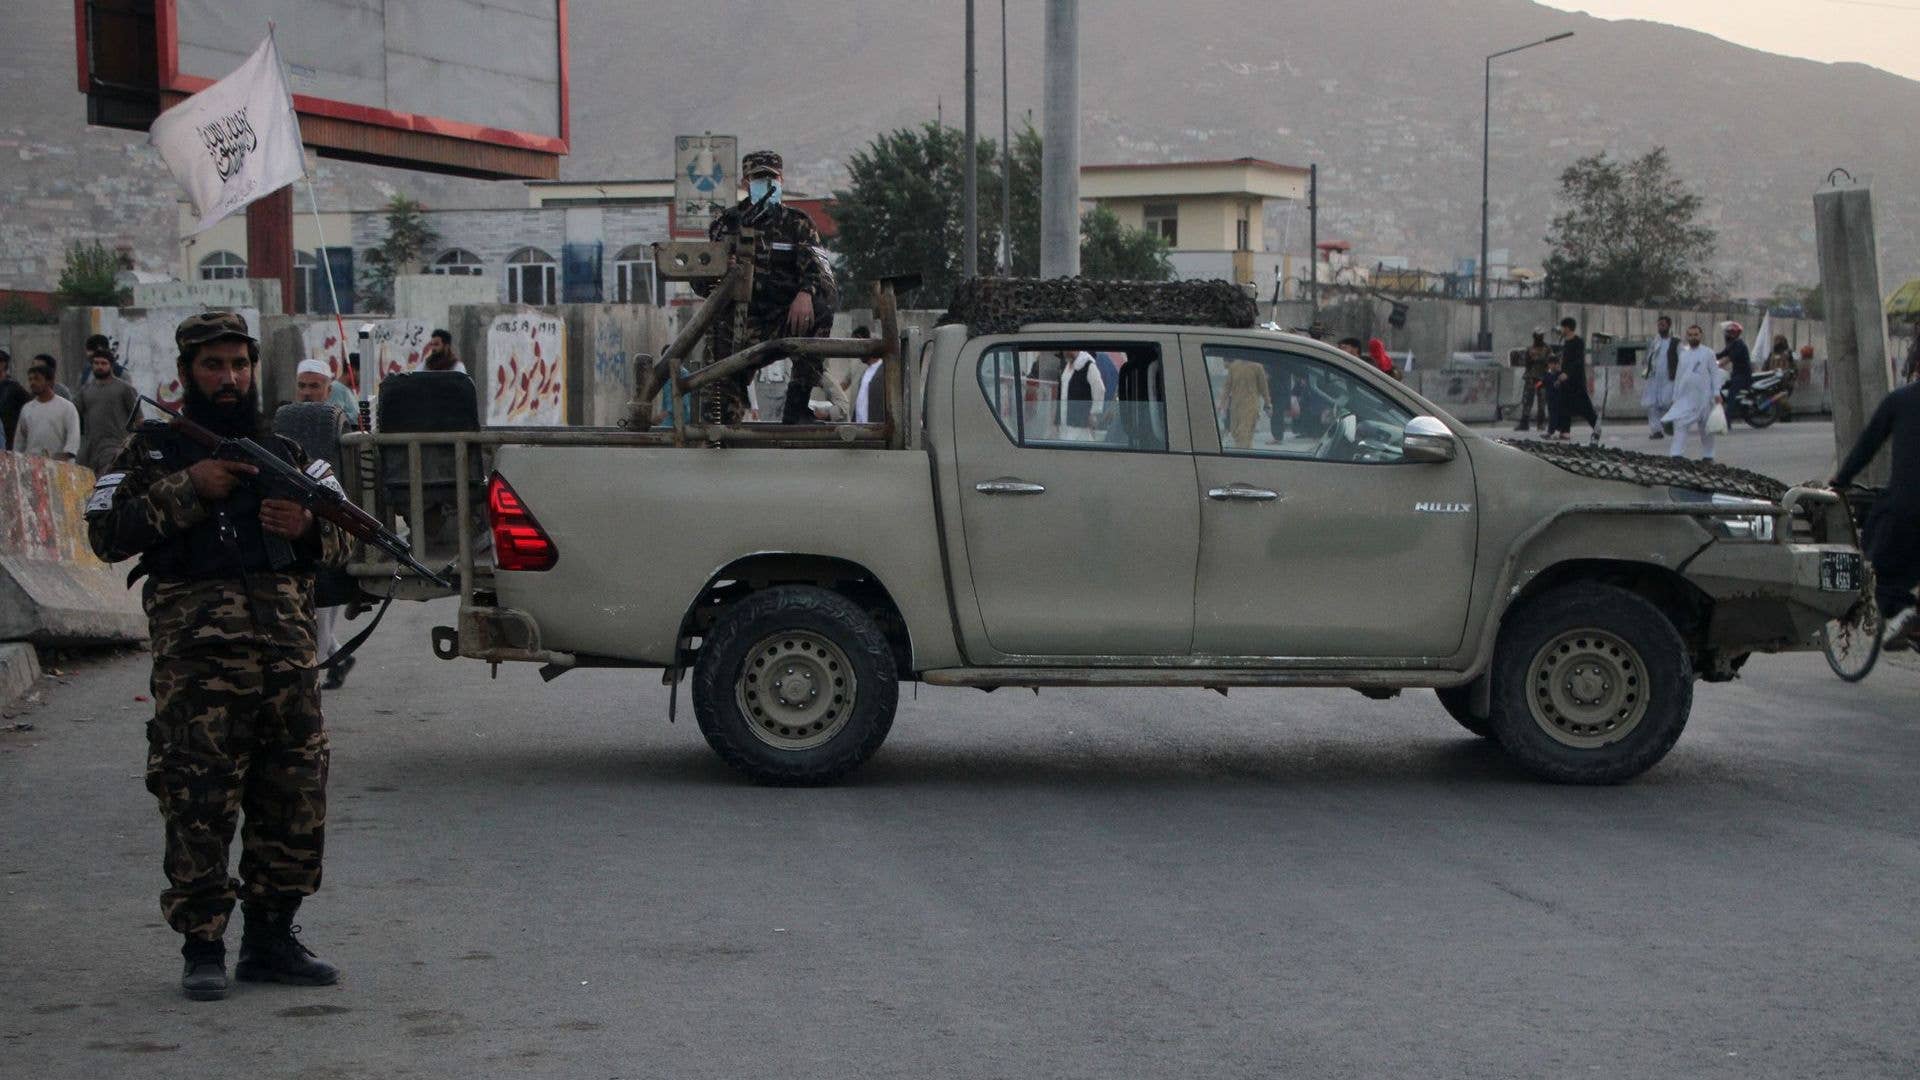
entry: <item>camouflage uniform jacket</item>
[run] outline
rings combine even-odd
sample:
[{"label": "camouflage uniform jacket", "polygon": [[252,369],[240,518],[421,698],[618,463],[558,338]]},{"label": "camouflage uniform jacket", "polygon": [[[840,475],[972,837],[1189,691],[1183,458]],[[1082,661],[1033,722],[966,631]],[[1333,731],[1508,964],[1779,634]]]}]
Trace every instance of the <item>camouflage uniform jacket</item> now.
[{"label": "camouflage uniform jacket", "polygon": [[[780,328],[793,297],[803,289],[811,294],[817,319],[831,316],[839,297],[831,266],[816,227],[802,211],[782,205],[769,206],[755,213],[746,199],[717,217],[709,227],[709,239],[719,241],[737,235],[744,226],[756,230],[753,289],[748,312],[749,321],[770,336]],[[693,286],[702,296],[710,292],[715,282],[698,280]]]},{"label": "camouflage uniform jacket", "polygon": [[[316,629],[313,601],[313,567],[344,567],[352,539],[335,525],[316,519],[315,528],[292,546],[298,562],[286,571],[235,569],[231,575],[197,578],[147,576],[142,593],[155,657],[177,657],[209,649],[255,646],[279,652],[299,666],[315,665]],[[163,440],[176,438],[161,424],[148,424],[135,433],[107,471],[100,476],[87,505],[89,540],[94,552],[109,562],[140,556],[195,528],[211,528],[212,508],[194,490],[185,469],[169,470]],[[326,462],[311,463],[293,441],[276,435],[261,438],[278,440],[293,462],[321,480],[333,476]]]}]

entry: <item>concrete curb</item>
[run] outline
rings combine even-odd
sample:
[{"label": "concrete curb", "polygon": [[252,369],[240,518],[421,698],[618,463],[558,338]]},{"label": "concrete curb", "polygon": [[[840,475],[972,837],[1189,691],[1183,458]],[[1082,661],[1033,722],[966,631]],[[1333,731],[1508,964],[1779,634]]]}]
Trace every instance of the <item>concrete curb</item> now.
[{"label": "concrete curb", "polygon": [[33,689],[41,673],[36,651],[32,645],[24,642],[0,642],[0,707],[10,707],[25,698]]}]

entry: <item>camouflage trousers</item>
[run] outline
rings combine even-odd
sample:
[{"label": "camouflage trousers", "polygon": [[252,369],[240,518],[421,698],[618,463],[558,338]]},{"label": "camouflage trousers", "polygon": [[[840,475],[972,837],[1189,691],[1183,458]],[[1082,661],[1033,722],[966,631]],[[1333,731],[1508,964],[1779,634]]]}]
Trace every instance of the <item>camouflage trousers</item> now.
[{"label": "camouflage trousers", "polygon": [[[147,789],[156,796],[165,825],[164,868],[170,884],[161,894],[162,913],[175,932],[208,941],[221,937],[236,899],[272,910],[290,910],[320,886],[329,752],[314,668],[296,664],[285,653],[242,646],[226,650],[155,658],[151,682],[156,714],[148,726]],[[239,880],[229,876],[229,848],[244,813]]]}]

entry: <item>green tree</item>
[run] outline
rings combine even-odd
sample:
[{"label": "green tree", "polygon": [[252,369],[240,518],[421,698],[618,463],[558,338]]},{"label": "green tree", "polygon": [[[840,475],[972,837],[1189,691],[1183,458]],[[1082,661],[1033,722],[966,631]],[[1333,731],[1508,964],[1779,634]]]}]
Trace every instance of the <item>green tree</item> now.
[{"label": "green tree", "polygon": [[387,205],[387,234],[377,246],[367,252],[362,265],[361,280],[358,292],[360,302],[369,310],[390,311],[392,307],[394,278],[400,274],[420,272],[422,254],[439,240],[439,235],[425,219],[425,207],[417,201],[396,193]]},{"label": "green tree", "polygon": [[1697,220],[1705,200],[1674,175],[1666,151],[1662,146],[1633,161],[1613,161],[1604,153],[1580,158],[1561,174],[1561,212],[1554,218],[1547,240],[1551,248],[1546,265],[1548,295],[1556,299],[1623,305],[1675,305],[1698,301],[1709,284],[1708,266],[1718,240],[1715,231]]},{"label": "green tree", "polygon": [[1081,217],[1081,275],[1088,278],[1117,280],[1164,281],[1174,276],[1165,241],[1158,235],[1124,225],[1112,211],[1104,207],[1096,207]]},{"label": "green tree", "polygon": [[67,250],[65,264],[61,272],[56,289],[59,302],[64,306],[119,306],[125,298],[116,278],[122,267],[117,255],[99,241],[88,244],[74,243]]},{"label": "green tree", "polygon": [[[855,298],[865,283],[890,273],[919,273],[923,284],[915,295],[901,297],[905,306],[943,306],[961,277],[963,234],[963,133],[931,122],[917,129],[900,129],[877,138],[848,162],[850,185],[834,193],[833,215],[837,226],[843,294]],[[1164,280],[1172,275],[1163,241],[1121,224],[1110,212],[1098,211],[1082,220],[1082,273],[1090,277]],[[1015,137],[1010,157],[1011,187],[1012,273],[1031,278],[1039,274],[1041,137],[1029,122]],[[995,141],[976,141],[979,236],[978,264],[984,274],[996,272],[1002,221],[999,153]]]},{"label": "green tree", "polygon": [[[842,260],[841,283],[847,306],[857,306],[858,289],[887,274],[918,273],[923,283],[914,295],[902,295],[903,306],[944,304],[961,276],[963,232],[963,134],[955,129],[930,122],[917,129],[902,128],[880,136],[848,161],[849,186],[834,192],[833,214],[838,232],[837,246]],[[983,269],[994,266],[999,212],[999,176],[995,143],[978,139],[975,147],[980,225],[978,259]]]}]

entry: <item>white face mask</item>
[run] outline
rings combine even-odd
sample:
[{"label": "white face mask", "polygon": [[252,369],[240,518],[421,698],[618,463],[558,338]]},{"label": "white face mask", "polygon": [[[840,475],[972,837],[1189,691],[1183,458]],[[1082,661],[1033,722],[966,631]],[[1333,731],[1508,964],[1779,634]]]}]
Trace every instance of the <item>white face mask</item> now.
[{"label": "white face mask", "polygon": [[764,178],[749,179],[748,186],[749,200],[754,203],[780,204],[783,185],[778,179]]}]

